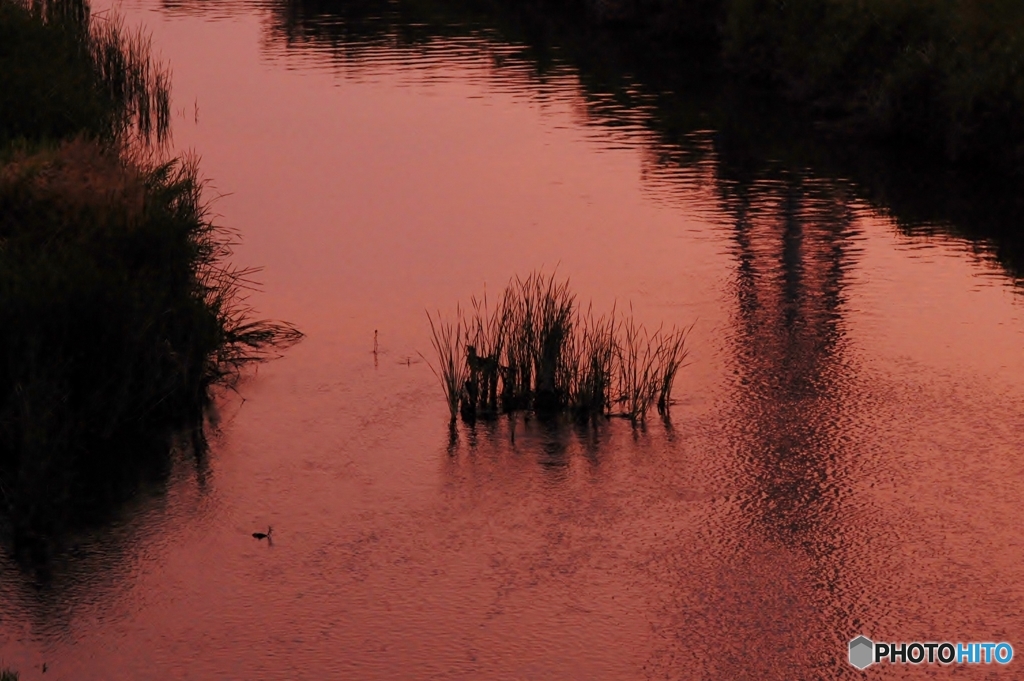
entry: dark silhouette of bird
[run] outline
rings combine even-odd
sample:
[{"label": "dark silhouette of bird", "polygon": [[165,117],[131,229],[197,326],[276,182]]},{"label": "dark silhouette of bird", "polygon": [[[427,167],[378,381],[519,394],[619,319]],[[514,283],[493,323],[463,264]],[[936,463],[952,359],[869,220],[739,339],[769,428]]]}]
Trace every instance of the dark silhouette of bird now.
[{"label": "dark silhouette of bird", "polygon": [[272,527],[268,527],[268,531],[265,533],[259,532],[255,532],[251,535],[258,540],[260,540],[271,537],[272,531]]}]

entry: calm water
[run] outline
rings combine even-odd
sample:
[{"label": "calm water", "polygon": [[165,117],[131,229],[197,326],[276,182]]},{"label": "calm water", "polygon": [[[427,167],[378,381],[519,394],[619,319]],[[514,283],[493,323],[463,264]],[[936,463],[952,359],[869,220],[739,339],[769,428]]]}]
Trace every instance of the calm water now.
[{"label": "calm water", "polygon": [[[695,122],[670,145],[650,122],[658,113],[640,89],[605,97],[556,53],[536,62],[534,51],[483,27],[364,21],[256,5],[159,5],[146,2],[122,8],[130,24],[145,23],[174,71],[175,145],[200,152],[220,221],[240,232],[236,264],[265,266],[251,302],[265,315],[295,322],[308,337],[221,400],[209,464],[179,463],[166,489],[142,496],[117,523],[83,537],[43,581],[0,561],[0,658],[30,679],[806,679],[947,676],[937,667],[854,670],[846,663],[846,641],[861,633],[878,640],[1008,640],[1024,653],[1024,510],[1024,319],[1021,297],[995,246],[956,238],[957,225],[901,226],[852,182],[770,161],[747,172],[725,163],[718,133]],[[556,269],[599,309],[628,305],[647,324],[696,324],[670,425],[655,419],[643,430],[615,421],[592,431],[519,423],[513,445],[505,423],[462,430],[450,445],[441,391],[418,353],[430,350],[425,308],[446,310],[531,269]],[[1017,660],[1007,668],[964,668],[958,678],[1019,675]],[[249,534],[274,525],[272,546]]]}]

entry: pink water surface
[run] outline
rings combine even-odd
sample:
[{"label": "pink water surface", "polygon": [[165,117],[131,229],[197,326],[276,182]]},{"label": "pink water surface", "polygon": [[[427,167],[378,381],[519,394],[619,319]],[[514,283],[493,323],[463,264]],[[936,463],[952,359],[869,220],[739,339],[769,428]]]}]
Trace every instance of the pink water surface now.
[{"label": "pink water surface", "polygon": [[[846,661],[846,642],[860,633],[879,640],[1008,641],[1024,653],[1024,457],[1024,316],[1015,284],[993,264],[953,238],[903,236],[881,211],[852,197],[842,183],[809,177],[759,183],[731,195],[715,179],[715,158],[672,173],[652,172],[652,142],[642,129],[611,130],[595,123],[572,68],[538,79],[525,67],[494,65],[504,46],[497,39],[436,39],[414,49],[385,41],[336,51],[290,50],[270,33],[267,9],[174,13],[146,3],[121,8],[130,24],[145,23],[174,72],[175,145],[199,153],[221,223],[238,230],[237,265],[263,267],[252,302],[264,316],[295,322],[307,338],[222,397],[208,465],[180,462],[165,492],[142,496],[115,525],[88,534],[42,588],[10,564],[0,563],[0,659],[29,679],[790,679],[945,677],[955,671],[933,665],[853,669]],[[619,420],[591,429],[518,422],[514,444],[506,422],[461,429],[453,446],[439,385],[419,354],[431,350],[425,309],[446,311],[542,267],[569,277],[577,294],[600,310],[629,307],[647,324],[694,325],[670,425],[656,418],[641,430]],[[1018,662],[957,670],[956,676],[1018,678]],[[250,535],[273,525],[273,545]]]}]

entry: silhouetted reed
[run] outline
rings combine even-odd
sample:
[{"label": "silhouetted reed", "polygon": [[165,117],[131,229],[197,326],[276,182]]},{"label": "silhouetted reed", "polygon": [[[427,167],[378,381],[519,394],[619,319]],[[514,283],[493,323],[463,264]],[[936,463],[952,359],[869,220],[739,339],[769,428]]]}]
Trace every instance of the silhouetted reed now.
[{"label": "silhouetted reed", "polygon": [[652,340],[644,327],[637,325],[631,317],[622,321],[620,339],[616,347],[618,370],[616,378],[618,379],[617,399],[624,413],[634,419],[646,413],[654,402],[660,386],[658,372],[659,348],[652,345]]},{"label": "silhouetted reed", "polygon": [[614,315],[595,317],[590,307],[582,314],[567,281],[557,281],[554,275],[534,273],[524,279],[512,279],[492,311],[485,299],[473,299],[469,314],[457,307],[454,321],[430,317],[432,340],[439,367],[432,369],[441,381],[453,424],[459,414],[467,422],[518,411],[531,411],[544,416],[567,413],[582,421],[604,416],[623,416],[641,422],[654,404],[663,413],[670,407],[673,382],[687,354],[685,341],[689,329],[649,332],[630,316],[620,320]]},{"label": "silhouetted reed", "polygon": [[573,343],[570,347],[571,365],[575,368],[569,386],[570,403],[576,416],[584,418],[593,414],[608,413],[612,407],[615,363],[618,342],[616,338],[617,326],[614,311],[607,317],[593,318],[592,309],[588,307],[588,311],[580,327],[580,332],[572,338]]},{"label": "silhouetted reed", "polygon": [[428,360],[428,364],[440,382],[450,411],[451,423],[455,422],[459,414],[461,391],[468,375],[466,363],[462,361],[465,344],[464,321],[461,308],[457,308],[454,321],[445,321],[438,312],[437,322],[428,312],[428,319],[430,323],[432,336],[431,341],[439,360],[439,365],[436,369]]}]

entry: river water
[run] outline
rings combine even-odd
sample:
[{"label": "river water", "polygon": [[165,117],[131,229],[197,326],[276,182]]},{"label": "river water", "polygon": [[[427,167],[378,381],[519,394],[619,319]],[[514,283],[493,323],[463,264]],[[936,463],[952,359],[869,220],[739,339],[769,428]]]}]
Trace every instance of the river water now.
[{"label": "river water", "polygon": [[[640,88],[607,97],[572,63],[482,25],[417,22],[394,9],[386,22],[306,6],[197,3],[160,5],[146,0],[121,7],[129,25],[144,24],[174,73],[174,145],[200,155],[219,223],[237,230],[236,265],[263,267],[249,301],[264,316],[294,322],[307,337],[219,400],[208,463],[178,462],[166,487],[139,496],[114,523],[81,536],[43,579],[0,561],[0,659],[30,679],[786,679],[942,677],[954,671],[936,665],[851,668],[846,643],[860,633],[880,641],[1006,641],[1024,650],[1024,456],[1024,302],[997,244],[960,237],[956,224],[906,224],[891,207],[842,176],[769,160],[753,169],[727,164],[718,129],[693,124],[671,144],[648,122],[657,115]],[[425,309],[444,311],[533,270],[556,271],[599,310],[628,308],[647,325],[694,325],[670,423],[655,417],[642,429],[616,419],[593,429],[528,423],[463,426],[452,443],[441,389],[420,354],[431,350]],[[958,677],[1015,677],[1012,664],[960,668]],[[272,544],[250,537],[272,525]]]}]

